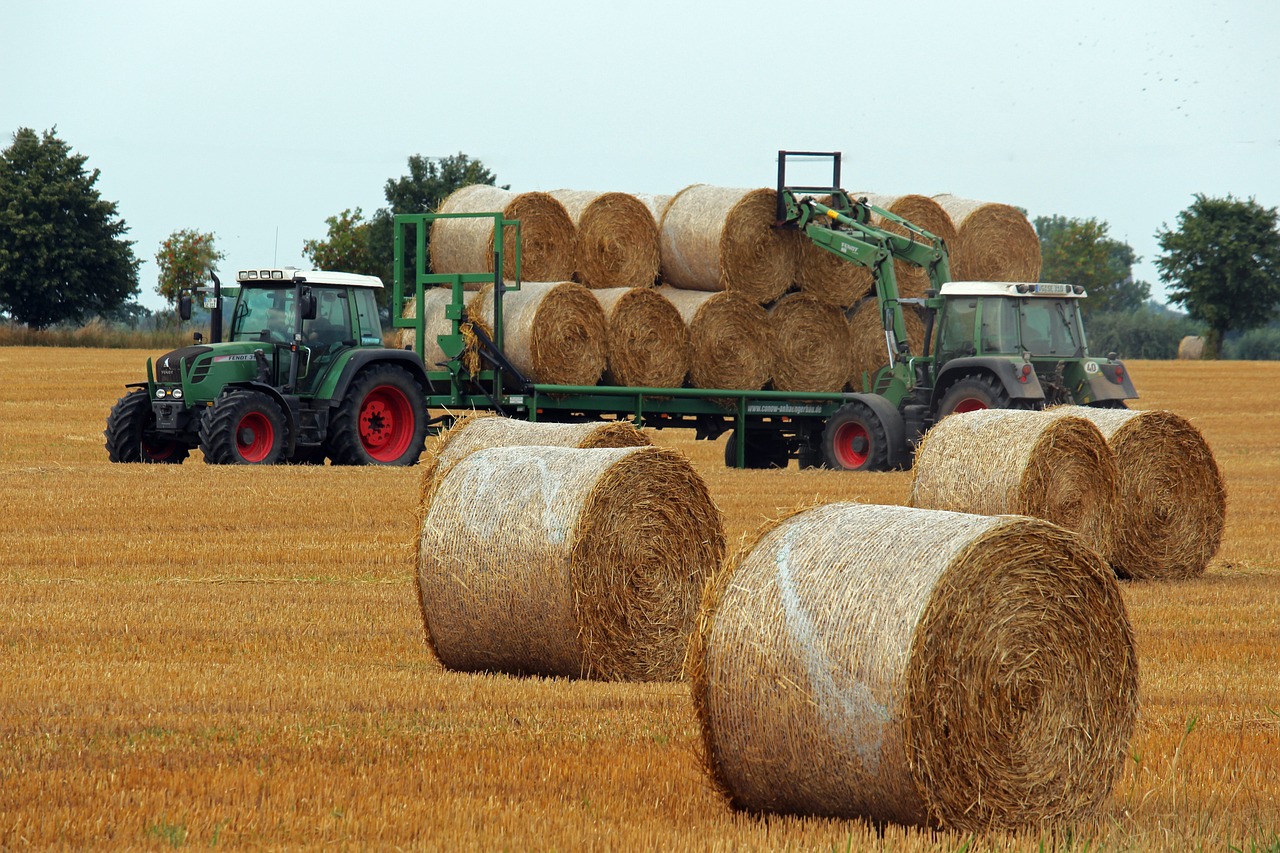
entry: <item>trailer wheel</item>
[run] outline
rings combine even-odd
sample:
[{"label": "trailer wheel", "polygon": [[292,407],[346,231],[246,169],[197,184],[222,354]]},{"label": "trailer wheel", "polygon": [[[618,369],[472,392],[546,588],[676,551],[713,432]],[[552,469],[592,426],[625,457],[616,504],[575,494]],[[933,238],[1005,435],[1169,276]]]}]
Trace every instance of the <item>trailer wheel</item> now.
[{"label": "trailer wheel", "polygon": [[937,416],[938,421],[952,413],[958,413],[987,409],[1018,408],[1011,404],[1011,399],[1000,382],[988,374],[979,374],[959,379],[944,395],[938,407]]},{"label": "trailer wheel", "polygon": [[889,469],[889,444],[888,431],[878,415],[866,404],[856,401],[845,404],[830,417],[823,432],[822,442],[824,463],[827,467],[840,470],[865,471],[880,471]]},{"label": "trailer wheel", "polygon": [[176,439],[159,437],[154,433],[155,417],[150,398],[146,389],[138,388],[129,392],[116,403],[108,416],[104,436],[110,461],[120,463],[139,463],[180,464],[189,456],[189,447],[183,442]]},{"label": "trailer wheel", "polygon": [[402,466],[415,464],[424,448],[427,426],[426,402],[422,389],[407,371],[393,364],[373,365],[357,376],[331,418],[327,446],[329,456],[334,465],[379,465]]},{"label": "trailer wheel", "polygon": [[[748,432],[744,451],[744,468],[752,469],[786,468],[789,460],[788,450],[784,442],[772,435],[753,435]],[[724,457],[726,467],[737,468],[737,432],[731,432],[725,446]]]},{"label": "trailer wheel", "polygon": [[233,389],[221,395],[202,420],[200,436],[202,450],[207,464],[243,464],[272,465],[282,461],[287,428],[283,412],[275,400],[263,392],[243,389]]}]

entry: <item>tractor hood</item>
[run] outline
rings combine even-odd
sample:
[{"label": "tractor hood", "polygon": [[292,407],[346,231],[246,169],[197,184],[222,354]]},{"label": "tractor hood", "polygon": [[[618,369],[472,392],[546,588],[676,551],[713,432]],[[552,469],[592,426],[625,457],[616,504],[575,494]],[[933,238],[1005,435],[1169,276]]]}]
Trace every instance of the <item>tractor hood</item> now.
[{"label": "tractor hood", "polygon": [[213,350],[213,347],[205,345],[193,345],[176,349],[160,357],[155,364],[155,373],[156,381],[160,383],[177,383],[181,381],[181,366],[184,358],[189,368],[194,363],[198,357]]}]

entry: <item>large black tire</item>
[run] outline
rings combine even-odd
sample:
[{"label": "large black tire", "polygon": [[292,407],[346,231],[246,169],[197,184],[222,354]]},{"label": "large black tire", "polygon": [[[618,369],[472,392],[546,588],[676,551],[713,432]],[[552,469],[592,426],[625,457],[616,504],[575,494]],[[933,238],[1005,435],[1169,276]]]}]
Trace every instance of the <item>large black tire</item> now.
[{"label": "large black tire", "polygon": [[[757,434],[747,433],[744,456],[744,468],[752,469],[786,468],[789,461],[789,454],[786,446],[781,438],[768,434]],[[724,457],[726,467],[737,468],[737,433],[731,432],[725,446]]]},{"label": "large black tire", "polygon": [[889,468],[890,449],[888,431],[881,419],[871,407],[864,403],[853,401],[842,406],[828,419],[822,438],[823,461],[827,467],[839,470],[862,471],[883,471]]},{"label": "large black tire", "polygon": [[157,437],[154,432],[155,417],[150,398],[146,389],[138,388],[129,392],[114,405],[108,417],[104,434],[110,461],[120,463],[139,463],[180,464],[188,457],[190,448],[183,442],[176,439]]},{"label": "large black tire", "polygon": [[1026,405],[1015,405],[1001,383],[994,377],[988,374],[978,374],[962,378],[952,385],[941,399],[936,416],[937,421],[954,412],[962,412],[989,409],[1026,408]]},{"label": "large black tire", "polygon": [[403,466],[416,464],[424,448],[428,418],[423,390],[409,372],[393,364],[380,364],[369,367],[357,376],[331,417],[326,448],[334,465],[374,465]]},{"label": "large black tire", "polygon": [[1128,405],[1125,400],[1113,399],[1106,400],[1096,400],[1088,404],[1089,407],[1104,409],[1128,409]]},{"label": "large black tire", "polygon": [[287,460],[288,464],[295,465],[323,465],[326,459],[325,450],[323,447],[308,446],[310,447],[300,447],[296,449],[294,454]]},{"label": "large black tire", "polygon": [[245,389],[232,389],[222,394],[203,418],[200,434],[201,446],[206,464],[239,464],[270,465],[282,462],[286,440],[287,425],[283,411],[275,400],[263,392]]}]

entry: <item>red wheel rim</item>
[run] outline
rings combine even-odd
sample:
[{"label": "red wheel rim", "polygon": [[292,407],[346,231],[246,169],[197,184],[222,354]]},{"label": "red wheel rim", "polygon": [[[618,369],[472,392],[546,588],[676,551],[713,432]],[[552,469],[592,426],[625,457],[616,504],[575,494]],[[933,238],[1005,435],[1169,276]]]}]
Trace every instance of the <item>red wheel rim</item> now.
[{"label": "red wheel rim", "polygon": [[959,401],[952,411],[955,413],[962,413],[989,409],[989,405],[982,399],[974,397],[970,397]]},{"label": "red wheel rim", "polygon": [[365,450],[374,459],[380,462],[391,462],[399,458],[409,447],[414,432],[415,414],[406,394],[392,386],[379,386],[368,394],[362,404],[359,416],[359,435]]},{"label": "red wheel rim", "polygon": [[238,453],[247,462],[253,463],[260,462],[268,456],[274,444],[275,438],[274,425],[262,412],[249,412],[241,418],[235,430],[235,440]]},{"label": "red wheel rim", "polygon": [[851,421],[838,426],[833,437],[833,449],[837,460],[845,469],[857,469],[865,465],[870,455],[871,443],[870,435],[862,423]]}]

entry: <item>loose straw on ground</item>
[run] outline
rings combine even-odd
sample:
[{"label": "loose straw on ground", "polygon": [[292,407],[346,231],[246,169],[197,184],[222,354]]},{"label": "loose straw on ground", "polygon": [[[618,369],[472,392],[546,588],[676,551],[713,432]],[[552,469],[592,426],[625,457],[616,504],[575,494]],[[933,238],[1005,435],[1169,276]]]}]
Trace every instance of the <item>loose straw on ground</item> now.
[{"label": "loose straw on ground", "polygon": [[690,364],[689,332],[679,312],[672,303],[650,287],[592,289],[605,313],[608,332],[608,357],[605,380],[609,384],[636,387],[682,387]]},{"label": "loose straw on ground", "polygon": [[470,454],[440,476],[425,512],[420,541],[419,584],[427,631],[438,658],[447,668],[619,680],[668,680],[677,678],[704,580],[718,565],[725,549],[721,517],[700,477],[683,457],[671,450],[650,447],[601,449],[520,446],[487,448]]},{"label": "loose straw on ground", "polygon": [[659,253],[657,224],[649,208],[637,197],[623,193],[568,190],[557,190],[549,193],[562,204],[576,228],[575,254],[579,281],[590,288],[647,287],[653,286],[659,274]]},{"label": "loose straw on ground", "polygon": [[714,781],[737,808],[944,827],[961,831],[1041,829],[1089,816],[1103,806],[1124,765],[1137,709],[1138,669],[1130,624],[1114,577],[1100,557],[1069,532],[1038,519],[995,517],[844,503],[810,509],[771,525],[745,546],[707,586],[687,665],[704,740],[704,759]]},{"label": "loose straw on ground", "polygon": [[[596,385],[606,366],[607,332],[605,315],[598,302],[588,289],[575,282],[528,282],[521,283],[520,290],[508,290],[503,299],[504,335],[504,352],[513,365],[533,381],[548,384],[575,385]],[[467,306],[475,321],[483,323],[487,331],[494,329],[494,290],[489,285]]]},{"label": "loose straw on ground", "polygon": [[768,311],[775,349],[772,383],[775,390],[798,391],[840,392],[846,385],[850,371],[849,350],[849,326],[840,307],[804,293],[793,293],[785,296],[772,305]]},{"label": "loose straw on ground", "polygon": [[[574,225],[563,205],[549,194],[541,192],[515,193],[489,185],[470,185],[457,190],[443,201],[439,213],[501,213],[507,220],[520,220],[522,278],[531,281],[570,279],[576,270]],[[432,225],[430,239],[431,267],[438,274],[494,272],[494,221],[487,218],[436,219]],[[516,229],[508,228],[504,230],[503,277],[514,280]]]},{"label": "loose straw on ground", "polygon": [[1006,281],[1035,282],[1039,280],[1041,265],[1041,247],[1036,231],[1023,213],[1012,205],[959,198],[948,193],[933,197],[950,216],[956,230],[956,239],[951,245],[952,279],[959,281]]},{"label": "loose straw on ground", "polygon": [[655,290],[675,306],[688,328],[691,347],[689,381],[693,387],[713,389],[759,390],[771,379],[774,366],[774,349],[773,334],[765,309],[733,292],[707,293],[662,286]]}]

